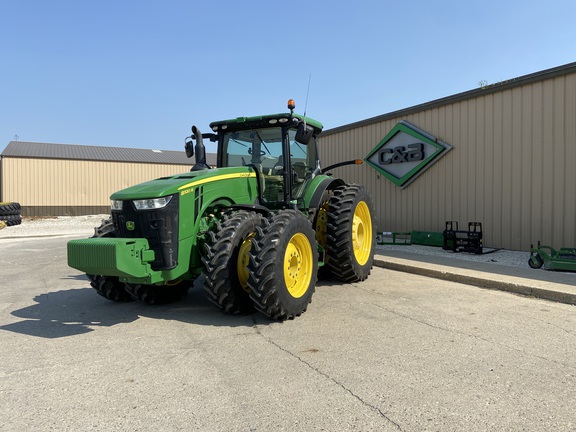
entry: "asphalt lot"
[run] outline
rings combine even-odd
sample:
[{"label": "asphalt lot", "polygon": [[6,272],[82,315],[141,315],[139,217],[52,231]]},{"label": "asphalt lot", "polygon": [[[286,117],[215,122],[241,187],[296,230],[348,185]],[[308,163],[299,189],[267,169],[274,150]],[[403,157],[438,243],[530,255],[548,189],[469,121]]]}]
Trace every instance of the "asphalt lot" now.
[{"label": "asphalt lot", "polygon": [[356,284],[320,283],[308,311],[296,320],[281,323],[271,322],[259,315],[227,316],[215,309],[195,287],[182,302],[156,307],[136,303],[116,304],[97,296],[81,273],[66,266],[66,237],[49,237],[41,239],[0,238],[0,423],[1,431],[88,430],[113,431],[183,430],[188,431],[516,431],[575,431],[576,369],[576,308],[572,306],[378,268],[366,282]]}]

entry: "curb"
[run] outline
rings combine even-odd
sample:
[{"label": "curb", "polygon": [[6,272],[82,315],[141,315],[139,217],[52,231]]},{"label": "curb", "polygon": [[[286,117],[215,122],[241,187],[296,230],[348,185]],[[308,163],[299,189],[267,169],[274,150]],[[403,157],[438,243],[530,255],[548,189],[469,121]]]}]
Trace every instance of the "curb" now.
[{"label": "curb", "polygon": [[526,284],[520,284],[491,279],[482,278],[474,276],[458,274],[440,270],[419,267],[415,265],[410,265],[386,261],[375,257],[374,261],[374,265],[382,268],[414,274],[444,280],[455,282],[487,289],[503,291],[529,297],[533,297],[566,304],[576,305],[576,295],[569,293],[530,286]]}]

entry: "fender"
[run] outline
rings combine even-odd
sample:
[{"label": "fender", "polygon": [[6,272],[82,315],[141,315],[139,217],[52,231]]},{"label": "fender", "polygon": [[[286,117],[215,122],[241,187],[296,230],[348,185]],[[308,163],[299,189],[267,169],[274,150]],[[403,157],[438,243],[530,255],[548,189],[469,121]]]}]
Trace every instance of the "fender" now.
[{"label": "fender", "polygon": [[322,203],[322,198],[326,190],[332,189],[339,186],[346,184],[342,179],[336,178],[327,177],[319,183],[312,195],[312,196],[307,206],[314,211],[318,209]]}]

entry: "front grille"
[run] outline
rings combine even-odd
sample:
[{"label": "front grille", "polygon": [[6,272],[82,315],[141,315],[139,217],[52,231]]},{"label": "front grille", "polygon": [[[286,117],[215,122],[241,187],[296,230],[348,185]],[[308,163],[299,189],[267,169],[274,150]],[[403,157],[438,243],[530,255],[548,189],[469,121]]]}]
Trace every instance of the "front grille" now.
[{"label": "front grille", "polygon": [[178,263],[179,210],[179,195],[175,193],[167,206],[161,209],[137,211],[131,201],[124,201],[122,211],[113,211],[112,216],[116,231],[116,237],[123,238],[147,238],[150,248],[155,252],[155,259],[151,264],[152,270],[167,270],[175,268]]}]

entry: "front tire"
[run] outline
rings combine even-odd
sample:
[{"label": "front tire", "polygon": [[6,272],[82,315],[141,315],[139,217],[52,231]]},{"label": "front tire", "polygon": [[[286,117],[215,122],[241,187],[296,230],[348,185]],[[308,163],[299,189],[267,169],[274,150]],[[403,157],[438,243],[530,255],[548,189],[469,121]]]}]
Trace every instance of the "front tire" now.
[{"label": "front tire", "polygon": [[205,276],[203,286],[208,296],[209,300],[225,312],[230,314],[249,313],[255,310],[249,295],[247,266],[249,261],[249,252],[252,246],[251,239],[255,234],[257,228],[263,224],[263,217],[257,213],[242,210],[225,214],[222,222],[217,224],[216,229],[208,233],[205,245],[205,252],[202,258]]},{"label": "front tire", "polygon": [[125,284],[125,291],[130,295],[132,300],[137,300],[149,305],[160,305],[179,301],[186,296],[189,288],[189,284],[185,281],[175,285],[155,285],[133,284],[129,283]]},{"label": "front tire", "polygon": [[257,228],[250,256],[248,284],[251,290],[250,296],[257,310],[271,319],[280,320],[292,319],[305,312],[315,290],[318,266],[318,250],[314,231],[309,221],[300,212],[293,210],[286,210],[278,213],[268,220],[267,224],[262,228]]},{"label": "front tire", "polygon": [[370,196],[363,186],[351,184],[340,186],[334,190],[334,194],[330,198],[327,213],[326,251],[327,263],[331,273],[339,279],[345,282],[356,282],[365,280],[369,276],[373,263],[376,235],[373,206]]},{"label": "front tire", "polygon": [[118,277],[94,275],[86,274],[89,280],[91,285],[99,295],[109,300],[120,303],[133,301],[133,299],[125,289],[125,284],[119,281]]}]

